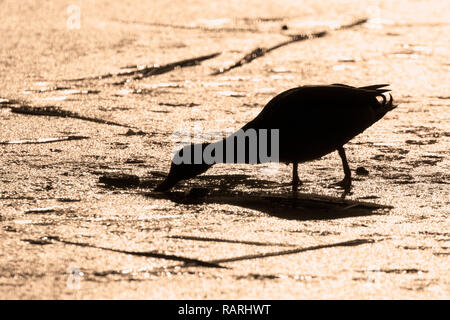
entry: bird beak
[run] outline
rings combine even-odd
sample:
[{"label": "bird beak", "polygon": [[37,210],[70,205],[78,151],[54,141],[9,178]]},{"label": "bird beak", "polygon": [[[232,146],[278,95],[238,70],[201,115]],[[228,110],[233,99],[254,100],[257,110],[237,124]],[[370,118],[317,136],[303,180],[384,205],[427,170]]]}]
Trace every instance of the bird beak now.
[{"label": "bird beak", "polygon": [[164,192],[169,190],[179,181],[169,176],[153,190],[156,192]]}]

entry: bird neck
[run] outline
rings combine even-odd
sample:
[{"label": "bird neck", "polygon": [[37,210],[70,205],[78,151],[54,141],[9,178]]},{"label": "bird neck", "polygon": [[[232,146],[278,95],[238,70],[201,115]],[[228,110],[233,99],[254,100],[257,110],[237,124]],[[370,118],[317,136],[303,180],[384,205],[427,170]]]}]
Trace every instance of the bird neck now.
[{"label": "bird neck", "polygon": [[212,143],[206,143],[195,145],[202,154],[202,161],[210,165],[218,163],[245,163],[254,164],[268,162],[279,162],[279,135],[278,131],[259,130],[249,129],[245,130],[241,129],[227,137]]}]

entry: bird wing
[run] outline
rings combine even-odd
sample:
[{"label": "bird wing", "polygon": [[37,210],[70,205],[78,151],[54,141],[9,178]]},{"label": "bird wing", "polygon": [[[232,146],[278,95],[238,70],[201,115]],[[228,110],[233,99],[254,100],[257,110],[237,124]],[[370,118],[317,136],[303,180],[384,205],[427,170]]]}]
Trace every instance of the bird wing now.
[{"label": "bird wing", "polygon": [[255,119],[246,125],[246,127],[256,127],[267,126],[271,123],[277,123],[276,119],[280,119],[288,117],[307,118],[310,113],[322,108],[325,112],[331,108],[336,108],[342,112],[350,107],[363,108],[369,105],[377,106],[376,96],[382,97],[385,102],[383,93],[390,90],[385,88],[388,84],[380,84],[362,87],[359,88],[341,84],[331,84],[333,85],[309,86],[304,86],[293,88],[283,92],[272,99],[263,109]]},{"label": "bird wing", "polygon": [[[380,119],[389,111],[396,107],[392,104],[392,96],[388,101],[383,94],[387,89],[383,89],[386,85],[375,85],[358,88],[339,84],[337,85],[315,86],[304,86],[290,89],[273,98],[263,109],[257,117],[245,125],[242,129],[246,130],[250,128],[259,129],[279,129],[292,135],[301,136],[318,135],[322,136],[326,133],[335,132],[346,136],[353,136],[362,132]],[[376,98],[382,98],[381,102]]]}]

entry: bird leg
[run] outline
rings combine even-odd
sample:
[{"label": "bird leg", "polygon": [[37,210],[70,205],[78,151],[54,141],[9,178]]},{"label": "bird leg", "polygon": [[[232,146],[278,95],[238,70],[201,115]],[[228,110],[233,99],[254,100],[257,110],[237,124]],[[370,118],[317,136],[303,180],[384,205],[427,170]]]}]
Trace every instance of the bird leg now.
[{"label": "bird leg", "polygon": [[292,189],[294,192],[298,190],[298,186],[302,184],[298,176],[298,164],[297,162],[293,162],[293,172],[292,185]]},{"label": "bird leg", "polygon": [[344,148],[340,146],[337,150],[341,158],[345,175],[343,180],[339,182],[332,184],[334,186],[338,186],[343,188],[344,190],[343,194],[341,196],[342,199],[344,199],[351,189],[351,171],[349,167]]}]

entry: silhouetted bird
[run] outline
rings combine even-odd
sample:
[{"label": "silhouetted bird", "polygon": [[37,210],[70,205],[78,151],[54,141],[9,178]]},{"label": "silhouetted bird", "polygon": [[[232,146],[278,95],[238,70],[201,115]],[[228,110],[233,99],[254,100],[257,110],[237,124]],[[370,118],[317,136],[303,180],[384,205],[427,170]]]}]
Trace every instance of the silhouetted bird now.
[{"label": "silhouetted bird", "polygon": [[[341,158],[345,175],[344,179],[336,184],[344,189],[343,198],[351,191],[351,172],[346,157],[343,145],[369,127],[384,116],[387,112],[394,109],[392,95],[388,101],[384,93],[391,90],[385,88],[389,84],[381,84],[362,87],[355,87],[338,84],[316,86],[302,86],[285,91],[273,98],[264,108],[257,117],[245,125],[241,130],[255,129],[258,133],[256,142],[246,138],[245,147],[245,160],[236,161],[236,144],[234,148],[234,162],[255,163],[267,162],[259,156],[255,160],[250,153],[252,145],[256,143],[259,153],[261,136],[258,129],[279,130],[278,161],[293,165],[292,189],[296,191],[300,182],[297,171],[299,163],[313,160],[337,150]],[[210,149],[235,139],[237,132],[221,141],[213,143],[194,144],[188,145],[178,151],[174,158],[167,178],[154,191],[166,191],[173,187],[177,182],[194,177],[204,172],[215,163],[202,159],[188,163],[180,163],[179,159],[183,157],[194,160],[195,150],[205,151],[209,147]],[[224,158],[214,162],[219,163],[229,162]],[[218,149],[211,153],[213,157]]]}]

